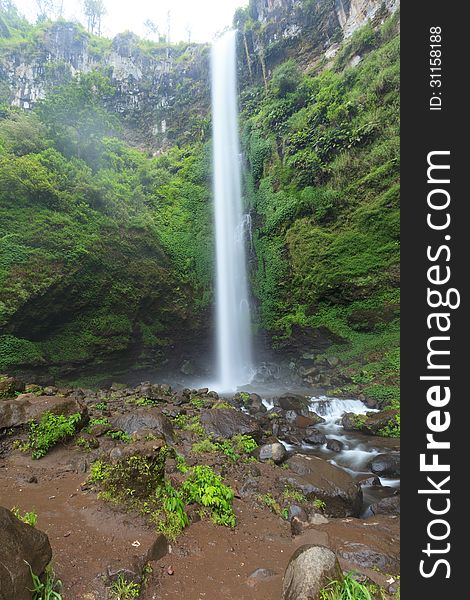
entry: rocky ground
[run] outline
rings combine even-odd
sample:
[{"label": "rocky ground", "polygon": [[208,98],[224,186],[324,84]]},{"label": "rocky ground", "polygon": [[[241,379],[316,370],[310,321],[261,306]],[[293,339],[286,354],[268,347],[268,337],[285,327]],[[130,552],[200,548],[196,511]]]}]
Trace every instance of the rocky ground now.
[{"label": "rocky ground", "polygon": [[[21,513],[32,511],[38,515],[36,529],[20,524],[37,535],[46,532],[52,549],[52,563],[57,577],[62,581],[62,597],[67,600],[118,598],[115,581],[137,582],[143,600],[166,598],[211,599],[301,600],[301,592],[291,593],[306,583],[305,564],[294,555],[299,548],[325,546],[335,553],[344,572],[353,570],[391,599],[397,591],[399,567],[399,494],[386,497],[372,505],[369,517],[361,519],[364,483],[315,454],[303,454],[300,443],[322,444],[326,441],[316,426],[323,419],[310,411],[306,398],[288,394],[274,400],[274,407],[268,411],[256,394],[239,394],[227,400],[206,389],[174,391],[168,386],[142,384],[132,389],[117,385],[102,391],[25,386],[12,378],[0,377],[0,505],[8,510],[7,523],[0,536],[4,549],[13,527],[20,527],[9,511],[16,506]],[[210,468],[233,492],[234,527],[215,524],[206,505],[184,496],[185,483],[199,465]],[[74,430],[38,459],[32,459],[42,448],[31,434],[30,422],[42,423],[47,415],[76,416]],[[162,508],[171,488],[185,499],[189,525],[177,533]],[[399,475],[399,457],[395,441],[390,452],[375,458],[365,485],[378,484],[375,474]],[[51,558],[43,539],[41,547],[27,541],[18,549],[40,573]],[[23,585],[29,574],[23,565],[16,565],[13,583],[1,569],[1,563],[10,560],[0,552],[0,589]],[[345,417],[345,426],[372,433],[373,423],[386,422],[387,414],[374,413],[358,421]],[[283,577],[293,554],[287,577],[296,576],[289,590],[283,589]],[[165,487],[158,499],[147,491],[156,483]],[[128,474],[133,460],[146,467]],[[95,465],[100,465],[111,476],[101,478]],[[293,445],[296,450],[287,452],[280,440]],[[14,600],[31,597],[15,591]]]}]

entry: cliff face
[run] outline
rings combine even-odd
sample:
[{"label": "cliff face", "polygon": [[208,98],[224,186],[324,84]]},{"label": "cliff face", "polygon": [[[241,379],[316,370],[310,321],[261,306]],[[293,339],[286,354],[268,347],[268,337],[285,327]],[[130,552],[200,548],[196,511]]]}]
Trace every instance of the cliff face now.
[{"label": "cliff face", "polygon": [[[113,96],[106,99],[107,109],[121,116],[132,139],[148,148],[159,148],[188,133],[181,125],[182,117],[190,110],[194,120],[208,112],[208,70],[207,47],[203,45],[188,45],[165,47],[154,44],[146,44],[130,33],[120,34],[112,40],[101,40],[88,34],[78,24],[59,21],[37,32],[34,44],[22,44],[2,51],[0,55],[0,80],[2,84],[2,99],[14,106],[28,110],[59,85],[66,83],[72,78],[97,69],[108,75],[114,89]],[[174,122],[175,114],[180,122]]]},{"label": "cliff face", "polygon": [[[207,115],[210,101],[208,45],[182,44],[168,47],[143,41],[128,32],[117,36],[111,41],[90,36],[79,24],[61,21],[39,28],[33,40],[3,48],[0,52],[0,99],[27,111],[56,87],[83,73],[98,69],[108,74],[115,91],[106,101],[109,109],[121,116],[129,142],[152,149],[160,149],[175,142],[188,142],[195,136],[204,136],[207,132]],[[380,19],[396,9],[399,0],[251,0],[248,8],[235,17],[235,24],[243,33],[240,61],[245,84],[267,78],[272,68],[290,56],[302,57],[309,64],[326,54],[331,57],[342,39],[349,36],[370,19]]]}]

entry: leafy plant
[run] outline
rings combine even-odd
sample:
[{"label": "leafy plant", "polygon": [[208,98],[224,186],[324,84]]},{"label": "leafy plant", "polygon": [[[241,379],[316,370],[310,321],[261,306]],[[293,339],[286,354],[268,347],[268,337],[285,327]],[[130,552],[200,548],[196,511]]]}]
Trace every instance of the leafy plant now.
[{"label": "leafy plant", "polygon": [[30,423],[29,442],[29,446],[32,451],[32,459],[39,459],[46,455],[49,450],[57,444],[74,435],[78,424],[81,420],[81,416],[78,412],[68,417],[47,412],[42,417],[39,423],[35,422]]},{"label": "leafy plant", "polygon": [[30,565],[29,565],[33,586],[31,590],[33,594],[33,600],[62,600],[62,596],[59,591],[62,586],[62,582],[56,578],[54,572],[50,566],[46,569],[43,582],[38,576],[34,574]]},{"label": "leafy plant", "polygon": [[113,583],[110,588],[110,593],[111,597],[115,600],[132,600],[138,598],[141,590],[140,585],[134,582],[126,580],[122,573]]},{"label": "leafy plant", "polygon": [[193,407],[201,409],[205,406],[207,402],[205,399],[201,398],[192,398],[190,401],[190,403]]},{"label": "leafy plant", "polygon": [[102,401],[98,403],[93,407],[97,410],[104,411],[108,409],[108,406],[106,401]]},{"label": "leafy plant", "polygon": [[16,507],[12,507],[11,511],[14,515],[17,518],[23,522],[31,526],[31,527],[35,527],[37,523],[38,516],[36,512],[32,511],[21,514],[19,508],[15,506]]},{"label": "leafy plant", "polygon": [[123,431],[117,430],[119,431],[110,431],[106,433],[107,436],[114,440],[116,440],[121,441],[125,443],[129,443],[132,441],[132,437],[128,434]]},{"label": "leafy plant", "polygon": [[302,493],[291,486],[287,485],[289,486],[286,486],[283,492],[283,497],[288,500],[292,500],[298,502],[303,502],[307,500],[306,496]]},{"label": "leafy plant", "polygon": [[230,527],[234,527],[236,522],[232,506],[234,496],[234,492],[230,488],[223,484],[221,476],[215,474],[211,468],[207,466],[198,465],[190,469],[190,476],[182,483],[181,490],[184,498],[187,503],[196,503],[209,510],[214,523]]},{"label": "leafy plant", "polygon": [[324,510],[326,508],[326,504],[325,501],[322,500],[317,498],[312,503],[314,507],[320,510]]}]

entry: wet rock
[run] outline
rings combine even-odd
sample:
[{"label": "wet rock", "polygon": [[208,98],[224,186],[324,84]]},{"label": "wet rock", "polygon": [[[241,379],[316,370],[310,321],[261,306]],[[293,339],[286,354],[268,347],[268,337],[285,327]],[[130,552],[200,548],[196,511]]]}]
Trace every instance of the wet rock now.
[{"label": "wet rock", "polygon": [[390,409],[374,413],[368,413],[365,415],[360,415],[352,413],[346,413],[342,418],[342,424],[344,428],[349,431],[361,431],[370,435],[380,435],[381,431],[386,428],[395,425],[398,412],[397,410]]},{"label": "wet rock", "polygon": [[174,442],[174,432],[173,427],[169,419],[164,416],[157,408],[151,408],[138,409],[132,412],[121,415],[110,420],[112,427],[117,430],[121,430],[130,435],[132,435],[144,429],[156,436],[163,436],[166,441],[170,443]]},{"label": "wet rock", "polygon": [[209,391],[207,395],[207,396],[216,400],[220,399],[219,398],[219,394],[217,392],[213,391]]},{"label": "wet rock", "polygon": [[393,496],[381,499],[379,502],[370,505],[369,509],[373,515],[381,514],[390,515],[400,515],[400,495],[395,495]]},{"label": "wet rock", "polygon": [[253,418],[237,410],[229,409],[216,409],[203,411],[200,417],[201,424],[208,435],[212,435],[216,439],[226,439],[231,438],[236,434],[250,435],[259,440],[262,435],[260,424]]},{"label": "wet rock", "polygon": [[386,477],[400,477],[400,453],[389,453],[387,454],[380,454],[375,457],[369,464],[371,471],[375,474],[379,476]]},{"label": "wet rock", "polygon": [[313,411],[309,411],[309,416],[301,415],[297,415],[293,421],[293,425],[297,427],[303,428],[307,428],[312,427],[320,423],[325,422],[325,419],[320,416]]},{"label": "wet rock", "polygon": [[304,397],[299,395],[291,394],[285,394],[279,398],[278,403],[281,408],[286,411],[293,411],[299,414],[304,414],[305,410],[308,417],[309,409],[309,401]]},{"label": "wet rock", "polygon": [[300,507],[296,505],[289,506],[289,518],[292,536],[300,535],[304,530],[308,528],[310,524],[308,515],[306,511]]},{"label": "wet rock", "polygon": [[143,569],[145,562],[143,557],[134,556],[127,558],[129,559],[124,558],[113,560],[106,568],[106,579],[111,583],[121,578],[125,579],[128,582],[132,582],[138,584],[141,582]]},{"label": "wet rock", "polygon": [[399,563],[396,556],[389,555],[364,543],[346,541],[337,548],[338,556],[351,563],[359,567],[366,569],[377,569],[385,573],[396,572],[399,570]]},{"label": "wet rock", "polygon": [[379,477],[375,476],[376,477],[368,477],[359,481],[359,484],[363,487],[377,487],[382,486],[381,482]]},{"label": "wet rock", "polygon": [[317,430],[312,430],[303,440],[303,442],[312,445],[322,445],[326,443],[327,441],[326,437],[324,434]]},{"label": "wet rock", "polygon": [[0,399],[14,397],[17,392],[22,392],[26,389],[24,383],[14,377],[10,377],[6,375],[0,375]]},{"label": "wet rock", "polygon": [[46,534],[20,521],[6,508],[0,507],[0,598],[7,600],[31,600],[31,591],[32,583],[29,564],[34,573],[41,576],[52,557],[52,550]]},{"label": "wet rock", "polygon": [[45,412],[51,412],[57,415],[61,414],[67,416],[78,413],[82,416],[81,427],[88,421],[88,413],[86,405],[80,401],[72,397],[46,396],[38,396],[34,394],[23,394],[17,398],[0,402],[0,429],[5,428],[17,427],[28,424],[32,420],[39,420]]},{"label": "wet rock", "polygon": [[152,459],[156,458],[161,449],[167,445],[163,437],[158,439],[145,441],[138,441],[134,443],[117,446],[110,451],[109,456],[110,460],[114,463],[123,461],[131,457],[136,455]]},{"label": "wet rock", "polygon": [[289,484],[303,493],[310,499],[322,499],[326,504],[325,512],[329,515],[337,517],[352,516],[358,515],[362,506],[362,490],[354,481],[350,475],[343,470],[318,457],[298,454],[290,458],[286,463],[297,476],[280,477],[280,481]]},{"label": "wet rock", "polygon": [[263,413],[267,413],[267,408],[263,403],[262,399],[258,394],[252,393],[246,402],[246,406],[251,414]]},{"label": "wet rock", "polygon": [[148,550],[146,557],[146,562],[158,561],[159,560],[167,555],[169,551],[169,544],[167,538],[162,534],[160,534],[155,541]]},{"label": "wet rock", "polygon": [[340,441],[332,438],[327,440],[327,448],[335,452],[341,452],[344,446],[343,442]]},{"label": "wet rock", "polygon": [[261,462],[272,460],[276,464],[281,464],[285,460],[287,456],[287,452],[283,444],[277,441],[270,443],[266,444],[257,449],[254,454]]},{"label": "wet rock", "polygon": [[331,580],[341,580],[343,576],[336,555],[329,549],[323,546],[305,545],[297,549],[290,559],[284,575],[282,596],[282,600],[306,600],[317,599],[320,590]]}]

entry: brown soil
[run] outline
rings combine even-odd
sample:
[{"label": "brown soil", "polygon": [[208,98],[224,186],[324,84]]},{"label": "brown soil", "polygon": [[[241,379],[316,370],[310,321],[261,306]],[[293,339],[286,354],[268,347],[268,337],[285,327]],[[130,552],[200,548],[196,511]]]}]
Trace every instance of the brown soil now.
[{"label": "brown soil", "polygon": [[[398,535],[398,522],[389,516],[367,522],[356,519],[336,519],[310,530],[298,537],[292,537],[289,524],[253,501],[236,499],[234,505],[238,525],[234,531],[205,521],[194,523],[171,547],[171,553],[157,563],[152,563],[152,570],[142,596],[143,600],[167,599],[206,600],[273,600],[281,597],[282,579],[288,560],[297,547],[306,543],[319,543],[338,548],[348,542],[368,544],[374,529],[385,553],[391,544],[396,552]],[[86,479],[83,469],[86,455],[72,446],[57,448],[39,462],[16,450],[0,462],[0,505],[10,508],[17,505],[22,511],[35,510],[39,516],[37,527],[48,534],[53,550],[53,562],[57,577],[63,581],[63,600],[105,600],[108,596],[105,584],[108,565],[124,567],[132,565],[133,557],[143,557],[158,534],[138,516],[124,513],[97,498],[92,491],[82,491],[81,485]],[[267,577],[249,578],[259,568],[271,570]],[[385,578],[372,571],[361,569],[383,584]],[[346,560],[340,560],[346,570],[353,566]],[[27,483],[35,475],[38,483]]]}]

